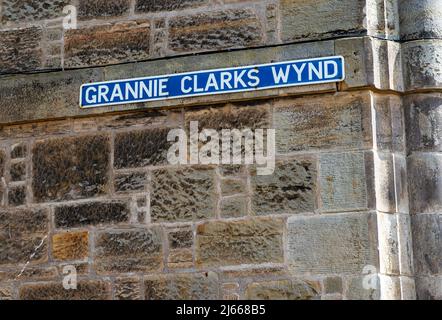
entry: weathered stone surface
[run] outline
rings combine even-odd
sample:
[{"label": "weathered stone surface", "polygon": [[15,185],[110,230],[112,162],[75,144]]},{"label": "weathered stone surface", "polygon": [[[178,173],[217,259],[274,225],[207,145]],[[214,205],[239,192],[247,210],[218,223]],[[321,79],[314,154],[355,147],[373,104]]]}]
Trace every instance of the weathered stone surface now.
[{"label": "weathered stone surface", "polygon": [[417,1],[407,0],[400,0],[398,5],[400,18],[400,22],[401,40],[417,40],[425,38],[442,38],[442,22],[440,18],[442,14],[442,8],[438,0],[421,0]]},{"label": "weathered stone surface", "polygon": [[141,281],[137,279],[133,278],[117,278],[115,284],[115,298],[119,300],[139,300],[142,298],[141,287]]},{"label": "weathered stone surface", "polygon": [[5,172],[5,168],[6,156],[4,151],[0,149],[0,178],[4,176]]},{"label": "weathered stone surface", "polygon": [[347,280],[348,284],[348,287],[345,294],[346,298],[350,300],[379,300],[381,295],[380,288],[380,282],[378,278],[377,281],[374,279],[369,283],[376,287],[374,288],[370,287],[364,288],[364,277],[353,277]]},{"label": "weathered stone surface", "polygon": [[24,181],[26,178],[26,163],[24,162],[18,162],[20,163],[15,163],[11,164],[10,174],[11,178],[11,181]]},{"label": "weathered stone surface", "polygon": [[33,189],[34,197],[37,202],[56,201],[85,198],[95,196],[105,193],[108,180],[109,155],[110,149],[108,137],[99,135],[101,136],[87,136],[68,138],[60,138],[47,140],[38,142],[34,145],[33,151]]},{"label": "weathered stone surface", "polygon": [[442,300],[442,276],[437,276],[433,277],[416,277],[416,291],[418,300]]},{"label": "weathered stone surface", "polygon": [[253,195],[252,200],[252,211],[257,215],[261,215],[277,213],[290,213],[311,212],[315,209],[316,167],[315,160],[308,158],[303,159],[294,159],[276,163],[275,170],[272,175],[258,175],[253,169],[251,181]]},{"label": "weathered stone surface", "polygon": [[198,265],[202,267],[207,267],[246,264],[252,263],[256,264],[268,262],[283,262],[282,233],[283,221],[279,219],[260,218],[247,220],[227,222],[223,221],[209,222],[202,224],[197,227],[196,245],[196,260]]},{"label": "weathered stone surface", "polygon": [[252,46],[260,44],[263,37],[261,26],[256,14],[252,10],[246,9],[226,9],[226,10],[207,13],[200,13],[172,18],[169,23],[169,49],[177,52],[196,51],[237,47]]},{"label": "weathered stone surface", "polygon": [[2,40],[2,44],[0,47],[0,74],[5,73],[16,73],[38,69],[42,66],[42,51],[40,44],[42,37],[42,29],[38,27],[29,27],[31,28],[3,31],[0,32],[0,37]]},{"label": "weathered stone surface", "polygon": [[142,172],[135,172],[137,173],[119,174],[115,175],[115,191],[118,192],[144,191],[147,180],[146,173]]},{"label": "weathered stone surface", "polygon": [[104,17],[110,17],[123,15],[128,13],[130,6],[130,0],[79,0],[78,15],[81,19],[86,19]]},{"label": "weathered stone surface", "polygon": [[112,64],[146,59],[149,57],[150,35],[150,25],[148,21],[130,21],[118,23],[94,26],[86,28],[68,30],[65,35],[64,49],[65,55],[64,66],[70,68]]},{"label": "weathered stone surface", "polygon": [[193,232],[194,231],[185,229],[183,230],[173,231],[169,233],[168,234],[169,248],[172,249],[179,249],[188,248],[192,246],[193,242]]},{"label": "weathered stone surface", "polygon": [[27,1],[19,0],[4,0],[2,4],[1,21],[2,23],[9,22],[16,22],[31,21],[63,17],[63,7],[70,4],[71,0],[25,0]]},{"label": "weathered stone surface", "polygon": [[408,157],[408,179],[409,185],[410,207],[411,213],[434,212],[442,210],[442,154],[433,153],[415,153]]},{"label": "weathered stone surface", "polygon": [[124,230],[118,231],[109,231],[98,233],[96,240],[96,251],[95,268],[98,273],[120,272],[144,272],[157,271],[162,268],[162,241],[161,230],[158,228],[152,228],[150,229]]},{"label": "weathered stone surface", "polygon": [[80,260],[88,257],[89,247],[89,236],[87,230],[82,232],[73,232],[56,234],[52,236],[52,253],[53,257],[57,260]]},{"label": "weathered stone surface", "polygon": [[319,297],[319,284],[314,284],[307,281],[299,280],[278,280],[276,281],[271,281],[252,283],[247,286],[245,294],[246,299],[253,300],[308,300]]},{"label": "weathered stone surface", "polygon": [[171,145],[171,143],[167,141],[167,135],[171,129],[163,128],[165,129],[152,129],[141,131],[126,132],[117,134],[115,138],[114,166],[119,169],[124,168],[131,168],[149,166],[154,165],[167,164],[167,153]]},{"label": "weathered stone surface", "polygon": [[442,214],[419,214],[417,215],[412,215],[411,220],[413,247],[415,273],[418,275],[439,275],[442,271]]},{"label": "weathered stone surface", "polygon": [[8,204],[11,206],[20,206],[25,204],[26,202],[26,186],[16,186],[14,187],[10,187],[8,193]]},{"label": "weathered stone surface", "polygon": [[247,201],[245,197],[231,197],[222,199],[221,204],[221,216],[224,218],[234,218],[241,217],[247,215]]},{"label": "weathered stone surface", "polygon": [[438,88],[442,87],[442,69],[438,67],[442,59],[442,39],[437,40],[426,40],[406,42],[402,44],[402,51],[403,59],[405,88],[407,91],[423,89]]},{"label": "weathered stone surface", "polygon": [[343,286],[342,279],[343,278],[335,276],[337,277],[328,277],[324,279],[324,290],[326,294],[339,293],[343,293]]},{"label": "weathered stone surface", "polygon": [[245,184],[243,180],[229,179],[223,179],[221,183],[221,191],[223,195],[223,196],[227,196],[245,192]]},{"label": "weathered stone surface", "polygon": [[286,153],[304,150],[355,148],[369,147],[371,140],[367,132],[369,125],[366,120],[369,116],[370,104],[370,97],[368,93],[346,93],[341,94],[313,96],[290,99],[281,99],[277,101],[273,117],[273,126],[276,130],[276,144],[278,153]]},{"label": "weathered stone surface", "polygon": [[320,187],[320,197],[321,203],[319,208],[323,211],[337,211],[361,209],[367,208],[367,179],[365,165],[365,160],[364,153],[360,152],[353,152],[351,153],[334,153],[324,154],[320,156],[320,171],[319,175]]},{"label": "weathered stone surface", "polygon": [[[365,34],[364,21],[365,15],[364,11],[366,3],[364,0],[313,0],[309,1],[293,0],[282,0],[280,6],[282,31],[281,36],[284,41],[322,39],[326,38],[348,36]],[[318,23],[320,20],[327,23]]]},{"label": "weathered stone surface", "polygon": [[189,168],[171,169],[160,169],[152,172],[151,217],[153,222],[178,221],[189,221],[209,218],[215,216],[215,201],[214,170],[209,168],[201,167],[187,167]]},{"label": "weathered stone surface", "polygon": [[14,296],[14,292],[13,285],[11,284],[0,284],[0,301],[9,300],[13,300]]},{"label": "weathered stone surface", "polygon": [[[264,102],[257,102],[244,102],[242,107],[237,107],[227,106],[215,108],[203,108],[195,110],[190,110],[185,113],[185,124],[188,129],[191,121],[197,121],[199,129],[213,129],[220,132],[223,129],[243,129],[248,128],[253,130],[256,129],[264,129],[269,128],[269,114]],[[240,103],[235,105],[240,106]]]},{"label": "weathered stone surface", "polygon": [[165,0],[161,1],[151,0],[137,0],[135,8],[135,12],[149,12],[168,11],[179,10],[196,7],[206,4],[209,0],[182,0],[178,1],[174,0]]},{"label": "weathered stone surface", "polygon": [[29,266],[22,271],[21,269],[13,271],[7,272],[0,272],[0,281],[4,280],[8,281],[9,280],[15,279],[23,281],[40,281],[47,280],[56,279],[59,274],[56,267],[29,267]]},{"label": "weathered stone surface", "polygon": [[412,95],[404,97],[405,114],[407,141],[407,146],[410,151],[442,151],[442,94],[421,94],[419,95]]},{"label": "weathered stone surface", "polygon": [[72,205],[64,205],[55,208],[54,218],[55,226],[58,228],[66,228],[81,227],[90,225],[111,224],[115,224],[125,222],[127,222],[129,218],[129,205],[127,202],[114,200],[116,201],[104,202],[91,202]]},{"label": "weathered stone surface", "polygon": [[290,217],[288,223],[288,261],[291,269],[299,273],[315,273],[319,274],[342,273],[361,273],[363,269],[366,265],[378,266],[376,235],[376,219],[374,215],[363,213],[351,213],[349,214],[332,215],[309,217]]},{"label": "weathered stone surface", "polygon": [[25,300],[105,300],[110,299],[110,287],[108,283],[101,281],[79,281],[77,288],[77,290],[65,290],[61,281],[59,282],[31,284],[27,284],[22,286],[19,291],[19,298]]},{"label": "weathered stone surface", "polygon": [[193,254],[192,249],[174,249],[169,251],[169,253],[167,263],[167,267],[170,269],[188,269],[193,268],[194,265],[193,260]]},{"label": "weathered stone surface", "polygon": [[[32,209],[10,210],[0,210],[0,265],[9,264],[25,263],[29,261],[32,263],[44,261],[47,257],[47,240],[44,238],[48,231],[48,226],[49,222],[48,213],[44,210],[30,210]],[[34,257],[30,257],[34,252]]]},{"label": "weathered stone surface", "polygon": [[145,290],[145,300],[214,300],[219,299],[219,294],[218,275],[212,272],[206,273],[197,273],[161,275],[150,276],[146,277],[144,282]]},{"label": "weathered stone surface", "polygon": [[[78,70],[67,72],[41,73],[37,74],[0,79],[0,111],[1,109],[0,123],[17,122],[32,120],[52,119],[58,117],[68,117],[77,114],[93,113],[93,110],[87,111],[78,109],[79,93],[79,88],[82,84],[102,80],[102,74],[100,70],[94,69],[88,70]],[[47,122],[40,125],[35,124],[17,126],[17,128],[26,128],[34,133],[39,128],[45,128],[48,132],[54,130],[53,125],[58,131],[60,129],[55,122],[49,122],[51,125]],[[17,136],[23,135],[20,129]]]}]

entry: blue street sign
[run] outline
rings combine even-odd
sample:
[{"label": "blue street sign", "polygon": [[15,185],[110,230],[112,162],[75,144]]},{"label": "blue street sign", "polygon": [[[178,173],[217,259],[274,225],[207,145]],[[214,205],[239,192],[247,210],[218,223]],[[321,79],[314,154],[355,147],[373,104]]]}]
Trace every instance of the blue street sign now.
[{"label": "blue street sign", "polygon": [[340,56],[329,57],[272,63],[259,65],[182,73],[178,74],[164,75],[141,78],[84,84],[81,88],[80,99],[80,107],[89,108],[143,102],[208,95],[220,94],[296,86],[326,83],[343,81],[345,77],[344,58]]}]

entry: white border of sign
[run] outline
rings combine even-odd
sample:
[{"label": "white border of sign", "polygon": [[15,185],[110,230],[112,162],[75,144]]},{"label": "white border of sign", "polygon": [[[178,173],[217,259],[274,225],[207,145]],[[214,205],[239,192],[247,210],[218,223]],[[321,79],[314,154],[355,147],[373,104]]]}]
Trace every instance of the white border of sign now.
[{"label": "white border of sign", "polygon": [[[282,62],[243,66],[214,69],[210,69],[180,73],[145,77],[131,78],[120,80],[111,80],[99,82],[88,83],[81,85],[80,90],[79,104],[81,109],[89,109],[99,107],[119,105],[132,104],[154,101],[168,100],[211,95],[230,94],[232,93],[258,91],[277,88],[294,87],[306,85],[312,85],[339,82],[344,81],[346,76],[345,67],[345,61],[344,56],[338,56],[320,57],[316,58],[296,60],[291,60]],[[337,59],[342,59],[342,79],[336,79],[313,82],[302,82],[294,84],[278,85],[274,86],[251,88],[226,91],[201,93],[168,97],[164,97],[132,101],[116,102],[112,102],[90,106],[82,106],[82,95],[84,86],[97,85],[111,83],[118,83],[130,81],[145,80],[175,76],[181,76],[198,74],[202,73],[222,71],[245,68],[256,68],[268,66],[275,66],[292,63],[296,63],[332,59]]]}]

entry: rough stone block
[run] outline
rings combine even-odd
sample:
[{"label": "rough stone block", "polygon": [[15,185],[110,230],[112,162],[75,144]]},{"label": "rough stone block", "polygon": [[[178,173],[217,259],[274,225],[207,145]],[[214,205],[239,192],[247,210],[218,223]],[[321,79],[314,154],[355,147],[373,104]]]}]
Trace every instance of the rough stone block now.
[{"label": "rough stone block", "polygon": [[161,222],[188,221],[211,218],[215,216],[215,197],[214,170],[209,168],[201,167],[173,169],[165,169],[153,170],[152,175],[151,210],[151,217],[153,222]]},{"label": "rough stone block", "polygon": [[57,260],[80,260],[88,257],[89,247],[89,235],[87,231],[82,232],[73,232],[56,234],[52,236],[52,251],[53,257]]},{"label": "rough stone block", "polygon": [[77,290],[65,290],[61,281],[59,282],[28,284],[22,286],[19,291],[19,297],[23,300],[108,300],[111,296],[111,291],[108,283],[101,281],[79,281],[77,288]]},{"label": "rough stone block", "polygon": [[312,96],[292,99],[281,99],[276,102],[273,118],[273,126],[276,130],[276,144],[278,153],[287,153],[311,149],[315,150],[351,148],[359,148],[368,147],[371,141],[368,130],[369,124],[365,119],[369,118],[370,102],[370,97],[368,93],[346,93],[330,95]]},{"label": "rough stone block", "polygon": [[341,277],[340,277],[334,276],[336,277],[328,277],[324,279],[324,290],[326,294],[341,293],[343,293],[343,282]]},{"label": "rough stone block", "polygon": [[96,240],[96,251],[95,268],[98,273],[107,273],[118,272],[122,273],[133,272],[144,272],[159,271],[162,267],[162,241],[161,230],[158,228],[153,228],[149,229],[130,230],[114,231],[109,231],[98,233]]},{"label": "rough stone block", "polygon": [[348,300],[379,300],[381,293],[380,286],[380,282],[378,278],[378,280],[374,280],[370,282],[370,286],[364,287],[364,283],[367,281],[364,281],[364,277],[353,277],[347,280],[348,283],[345,295]]},{"label": "rough stone block", "polygon": [[442,152],[442,94],[418,94],[404,97],[405,114],[407,141],[407,146],[410,151],[433,151]]},{"label": "rough stone block", "polygon": [[27,148],[26,144],[17,144],[11,147],[11,159],[25,158],[27,153]]},{"label": "rough stone block", "polygon": [[137,173],[132,173],[116,174],[114,184],[116,192],[125,192],[144,191],[147,180],[146,173],[142,172],[135,172]]},{"label": "rough stone block", "polygon": [[271,281],[252,283],[247,286],[245,294],[247,300],[308,300],[319,297],[319,284],[316,284],[301,280],[278,280],[276,281]]},{"label": "rough stone block", "polygon": [[141,286],[141,282],[139,279],[131,278],[117,278],[115,284],[115,298],[118,300],[140,300],[142,297]]},{"label": "rough stone block", "polygon": [[[0,265],[7,264],[12,264],[25,263],[29,261],[32,263],[41,262],[47,259],[47,241],[45,237],[48,231],[48,226],[49,222],[48,213],[44,210],[37,210],[25,209],[19,210],[15,209],[13,210],[0,210]],[[32,258],[30,256],[34,254]]]},{"label": "rough stone block", "polygon": [[174,0],[165,0],[161,1],[151,0],[136,0],[135,11],[138,12],[149,12],[170,11],[179,10],[197,7],[202,5],[207,4],[208,0],[182,0],[178,1]]},{"label": "rough stone block", "polygon": [[146,59],[149,57],[150,37],[150,25],[148,21],[141,20],[139,21],[131,21],[112,24],[100,25],[85,28],[68,30],[65,35],[64,49],[65,55],[64,67],[73,68],[120,63]]},{"label": "rough stone block", "polygon": [[182,229],[184,230],[180,230],[169,232],[168,234],[169,248],[172,249],[179,249],[188,248],[192,247],[193,243],[193,231],[190,229]]},{"label": "rough stone block", "polygon": [[377,249],[376,222],[376,218],[373,214],[359,213],[351,213],[347,214],[307,217],[290,217],[288,223],[288,260],[290,268],[295,272],[302,273],[324,274],[337,273],[361,273],[366,265],[378,265]]},{"label": "rough stone block", "polygon": [[240,180],[232,179],[223,179],[221,183],[221,191],[224,197],[225,196],[233,195],[245,192],[245,185],[244,181]]},{"label": "rough stone block", "polygon": [[420,214],[411,216],[411,223],[413,247],[415,273],[418,275],[439,275],[442,271],[442,214]]},{"label": "rough stone block", "polygon": [[253,169],[251,181],[253,195],[252,200],[252,212],[257,215],[262,215],[278,213],[290,213],[311,212],[315,209],[316,169],[316,164],[314,160],[309,158],[303,159],[294,159],[276,163],[275,169],[273,175],[258,175]]},{"label": "rough stone block", "polygon": [[[283,41],[302,40],[312,40],[336,37],[348,36],[366,34],[364,26],[365,10],[366,1],[362,0],[311,0],[307,1],[295,0],[282,0],[280,4],[282,30],[281,35]],[[318,23],[321,21],[325,23]]]},{"label": "rough stone block", "polygon": [[405,90],[409,91],[413,90],[439,88],[442,86],[442,70],[439,66],[442,59],[442,39],[438,39],[436,40],[426,40],[406,42],[402,44],[402,53],[403,57]]},{"label": "rough stone block", "polygon": [[52,139],[38,142],[34,145],[33,151],[33,187],[34,199],[39,202],[67,200],[85,198],[91,197],[105,193],[108,181],[109,155],[110,150],[109,139],[105,136],[81,136],[83,137],[63,138]]},{"label": "rough stone block", "polygon": [[364,153],[360,152],[353,152],[351,153],[338,153],[322,154],[320,157],[320,171],[319,175],[320,191],[320,209],[323,211],[344,211],[362,209],[367,208],[367,179],[365,165],[365,160]]},{"label": "rough stone block", "polygon": [[8,202],[9,206],[20,206],[26,204],[26,186],[17,186],[13,187],[10,187],[8,193]]},{"label": "rough stone block", "polygon": [[55,208],[54,218],[55,226],[58,228],[67,228],[82,227],[91,225],[110,224],[116,224],[126,222],[128,222],[130,213],[128,202],[117,201],[105,202],[92,202],[60,206]]},{"label": "rough stone block", "polygon": [[197,227],[196,245],[196,255],[197,266],[205,267],[223,266],[245,264],[256,264],[270,262],[283,262],[282,234],[283,230],[283,221],[279,219],[260,218],[247,220],[227,222],[223,221],[209,222],[202,224]]},{"label": "rough stone block", "polygon": [[411,213],[436,212],[442,210],[442,154],[433,153],[415,153],[408,157],[408,178],[409,192],[411,208],[410,207]]},{"label": "rough stone block", "polygon": [[180,16],[172,18],[169,23],[169,49],[179,52],[209,50],[259,45],[261,43],[263,36],[260,23],[256,14],[251,9],[225,9],[227,10]]},{"label": "rough stone block", "polygon": [[1,23],[9,22],[13,22],[15,23],[27,21],[33,21],[63,17],[63,7],[70,4],[71,0],[25,0],[27,1],[19,0],[6,0],[2,2]]},{"label": "rough stone block", "polygon": [[18,162],[20,163],[15,163],[11,164],[10,174],[11,178],[11,181],[24,181],[26,178],[26,163],[24,162]]},{"label": "rough stone block", "polygon": [[160,275],[150,276],[146,277],[144,283],[146,300],[215,300],[219,299],[219,287],[217,274],[211,272],[206,273],[195,273]]},{"label": "rough stone block", "polygon": [[172,142],[167,142],[167,136],[170,130],[171,129],[152,129],[141,131],[126,132],[117,134],[115,138],[114,166],[119,169],[124,168],[131,168],[167,164],[167,154]]},{"label": "rough stone block", "polygon": [[442,22],[440,18],[442,15],[442,7],[439,0],[421,0],[417,1],[409,0],[400,0],[398,4],[400,19],[401,40],[416,40],[428,38],[442,38]]},{"label": "rough stone block", "polygon": [[17,73],[39,69],[41,68],[43,61],[42,55],[43,55],[42,49],[40,45],[42,38],[42,29],[39,27],[32,27],[28,28],[14,30],[0,31],[0,37],[2,40],[2,44],[0,47],[0,74],[5,73]]},{"label": "rough stone block", "polygon": [[78,15],[81,19],[87,19],[105,17],[111,17],[120,16],[128,13],[130,6],[130,0],[79,0]]},{"label": "rough stone block", "polygon": [[442,276],[436,276],[434,277],[416,277],[416,284],[417,300],[442,300]]},{"label": "rough stone block", "polygon": [[225,198],[221,200],[221,216],[224,218],[236,218],[244,216],[248,215],[247,214],[247,201],[245,197],[233,197]]}]

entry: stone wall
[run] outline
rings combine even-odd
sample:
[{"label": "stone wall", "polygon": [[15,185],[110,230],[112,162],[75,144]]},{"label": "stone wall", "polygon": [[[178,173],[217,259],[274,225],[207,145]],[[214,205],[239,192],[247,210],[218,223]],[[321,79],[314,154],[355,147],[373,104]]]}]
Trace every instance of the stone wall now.
[{"label": "stone wall", "polygon": [[[0,0],[0,299],[415,299],[442,299],[442,148],[442,43],[441,0],[259,0],[192,0],[176,1],[122,0],[61,0],[27,1]],[[173,100],[93,109],[78,108],[79,87],[82,83],[342,54],[346,62],[346,81],[339,83]],[[253,165],[234,166],[170,165],[166,160],[168,131],[179,127],[188,130],[189,122],[197,120],[203,129],[276,128],[277,168],[272,176],[258,176]],[[69,3],[77,8],[79,19],[77,30],[62,29],[63,7]],[[74,265],[80,282],[76,291],[63,289],[64,267]],[[367,269],[374,268],[379,280],[366,289]]]}]

